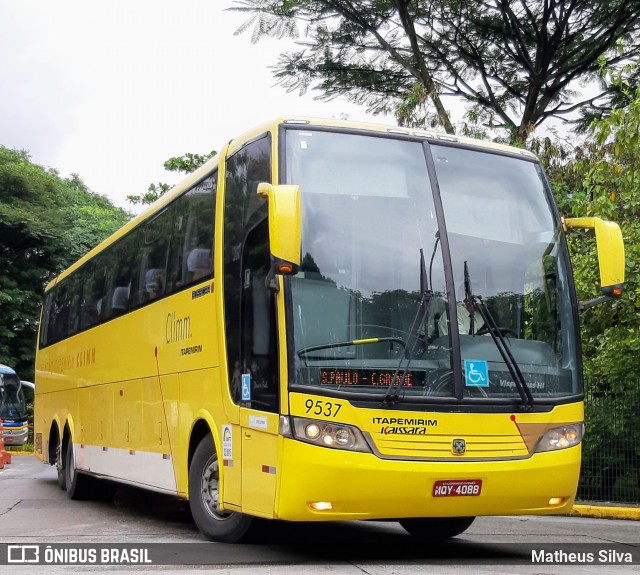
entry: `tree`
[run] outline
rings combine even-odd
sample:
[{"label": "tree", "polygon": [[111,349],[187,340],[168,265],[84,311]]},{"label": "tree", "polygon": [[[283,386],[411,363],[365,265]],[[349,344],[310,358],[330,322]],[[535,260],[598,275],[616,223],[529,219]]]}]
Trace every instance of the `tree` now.
[{"label": "tree", "polygon": [[[179,157],[173,157],[164,162],[164,168],[169,171],[188,174],[193,172],[217,154],[217,151],[212,151],[207,154],[201,155],[199,154],[187,153]],[[127,196],[127,200],[134,205],[147,205],[153,203],[173,187],[166,183],[159,182],[150,184],[146,193],[142,195],[131,195]]]},{"label": "tree", "polygon": [[581,117],[576,123],[576,132],[586,133],[595,121],[602,120],[610,116],[613,109],[619,110],[630,106],[634,99],[634,95],[640,87],[640,66],[625,66],[616,74],[612,74],[611,70],[606,69],[604,61],[600,60],[603,68],[600,81],[600,86],[606,94],[602,100],[581,111]]},{"label": "tree", "polygon": [[[507,129],[512,141],[524,141],[532,130],[550,117],[562,117],[599,100],[598,96],[581,99],[574,90],[580,81],[590,79],[597,73],[601,58],[610,66],[624,62],[635,52],[640,28],[640,3],[635,0],[363,0],[235,0],[233,9],[251,15],[238,32],[253,28],[252,42],[264,36],[295,38],[302,50],[282,54],[275,67],[275,78],[286,88],[303,92],[312,86],[321,93],[320,98],[329,99],[342,95],[357,103],[367,104],[372,113],[395,111],[401,124],[440,124],[449,133],[455,131],[441,99],[450,95],[465,102],[474,121],[490,127]],[[429,113],[416,116],[412,101],[420,107],[430,102]]]},{"label": "tree", "polygon": [[0,319],[0,362],[12,365],[24,379],[32,379],[36,335],[40,308],[46,284],[79,257],[125,223],[130,216],[124,211],[113,206],[108,199],[91,193],[77,175],[65,180],[60,178],[53,170],[47,170],[30,162],[27,152],[10,150],[0,145]]},{"label": "tree", "polygon": [[[609,74],[610,80],[630,104],[622,108],[614,108],[607,118],[594,122],[589,129],[590,141],[578,151],[577,156],[564,164],[563,168],[550,170],[553,185],[558,195],[558,203],[566,215],[581,216],[596,216],[618,222],[622,230],[626,251],[625,291],[621,299],[591,309],[583,313],[581,322],[583,356],[586,376],[597,385],[621,384],[637,377],[637,359],[640,355],[640,153],[640,88],[631,88],[625,79],[631,74],[636,74],[640,66],[640,61],[622,72]],[[595,288],[599,280],[595,262],[597,257],[593,240],[585,236],[572,234],[569,238],[575,272],[576,286],[580,299],[588,299],[597,295]],[[574,191],[570,199],[565,195],[568,188]]]}]

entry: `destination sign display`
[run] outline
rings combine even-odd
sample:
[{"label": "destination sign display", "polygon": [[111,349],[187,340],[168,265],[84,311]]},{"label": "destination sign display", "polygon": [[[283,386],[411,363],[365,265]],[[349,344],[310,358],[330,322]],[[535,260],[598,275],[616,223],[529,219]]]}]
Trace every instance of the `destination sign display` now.
[{"label": "destination sign display", "polygon": [[[401,371],[394,382],[395,370],[375,369],[350,369],[328,368],[320,368],[316,370],[316,377],[320,380],[314,383],[322,385],[335,385],[339,386],[348,385],[375,386],[389,386],[393,382],[397,385],[401,381],[402,375]],[[406,373],[404,385],[407,387],[423,387],[425,384],[425,372],[421,371],[410,371]]]}]

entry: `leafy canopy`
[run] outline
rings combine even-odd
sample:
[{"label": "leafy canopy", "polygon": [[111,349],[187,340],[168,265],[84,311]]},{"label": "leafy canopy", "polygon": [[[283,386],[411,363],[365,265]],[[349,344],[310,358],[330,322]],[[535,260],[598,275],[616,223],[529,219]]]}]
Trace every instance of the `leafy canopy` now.
[{"label": "leafy canopy", "polygon": [[[217,151],[212,151],[207,154],[201,155],[202,154],[187,153],[182,156],[169,158],[163,165],[166,170],[176,172],[188,174],[193,172],[217,154]],[[141,195],[131,195],[127,196],[127,200],[134,205],[148,205],[154,202],[171,189],[172,186],[166,183],[160,182],[150,184],[146,193]]]},{"label": "leafy canopy", "polygon": [[[612,109],[608,117],[594,122],[589,129],[587,144],[577,150],[577,154],[569,160],[552,166],[549,172],[561,211],[568,216],[596,216],[618,222],[621,227],[625,244],[625,290],[621,299],[592,308],[582,314],[582,346],[586,377],[597,386],[615,382],[623,385],[638,377],[637,361],[640,354],[640,90],[629,78],[637,77],[640,61],[620,72],[608,74],[610,81],[628,103],[626,106]],[[593,240],[585,235],[569,235],[578,299],[588,299],[596,296],[599,279],[596,265],[597,257]]]},{"label": "leafy canopy", "polygon": [[640,2],[634,0],[380,0],[235,0],[232,9],[250,15],[238,33],[251,29],[253,43],[265,36],[294,38],[301,50],[283,53],[273,69],[279,83],[290,90],[316,88],[323,100],[342,95],[357,103],[366,104],[372,113],[394,112],[402,125],[441,125],[449,132],[455,131],[442,99],[450,96],[465,102],[474,122],[508,130],[512,141],[524,141],[529,132],[551,117],[564,117],[579,109],[601,102],[598,96],[581,98],[576,90],[580,82],[595,78],[601,57],[609,67],[627,60],[636,51],[640,27]]},{"label": "leafy canopy", "polygon": [[60,178],[56,172],[31,163],[27,152],[12,150],[0,146],[0,319],[0,362],[13,366],[24,379],[33,378],[33,362],[39,311],[45,286],[51,279],[125,223],[130,216],[125,211],[112,205],[108,199],[90,192],[78,176],[74,175],[67,179]]}]

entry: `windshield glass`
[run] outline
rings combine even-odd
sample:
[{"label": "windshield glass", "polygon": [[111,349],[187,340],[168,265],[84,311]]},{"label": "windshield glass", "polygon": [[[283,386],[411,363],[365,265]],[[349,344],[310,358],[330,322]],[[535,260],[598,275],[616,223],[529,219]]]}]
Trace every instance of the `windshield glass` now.
[{"label": "windshield glass", "polygon": [[[470,313],[464,303],[464,264],[466,260],[474,294],[483,297],[500,328],[534,396],[566,396],[577,392],[574,330],[565,256],[558,244],[557,231],[538,165],[527,160],[451,147],[431,146],[443,205],[445,225],[439,229],[426,158],[430,148],[422,141],[316,130],[290,129],[286,130],[286,183],[301,185],[303,217],[302,265],[299,273],[290,279],[294,385],[323,388],[325,393],[333,391],[385,395],[401,360],[408,367],[402,392],[403,401],[427,401],[431,398],[520,398],[519,392],[494,342],[477,313]],[[421,249],[424,255],[430,301],[427,320],[422,322],[420,285]],[[455,331],[462,355],[457,388],[452,365],[452,325],[458,325]],[[441,237],[446,237],[450,244],[453,283],[447,291]]]},{"label": "windshield glass", "polygon": [[[468,265],[469,288],[473,295],[482,297],[506,341],[534,397],[562,396],[579,393],[576,364],[576,334],[569,287],[567,254],[559,242],[560,226],[555,221],[540,166],[536,163],[508,156],[444,146],[431,146],[448,232],[456,296],[462,360],[464,364],[465,388],[467,393],[475,386],[482,387],[488,396],[502,396],[517,393],[514,381],[478,313],[465,306],[464,265]],[[480,381],[479,374],[488,376],[486,381]]]},{"label": "windshield glass", "polygon": [[[289,130],[287,134],[287,181],[301,185],[303,214],[302,270],[291,279],[296,384],[352,391],[385,394],[399,362],[410,352],[413,356],[404,386],[411,393],[425,394],[429,384],[436,394],[435,380],[442,379],[452,382],[448,339],[441,339],[442,351],[430,359],[427,349],[431,340],[448,332],[444,301],[445,283],[436,216],[423,146],[420,142],[330,132]],[[435,296],[430,308],[430,321],[410,329],[420,310],[420,290],[421,248],[424,254],[429,287]],[[437,392],[447,396],[453,394],[453,386],[443,384]]]},{"label": "windshield glass", "polygon": [[19,379],[16,375],[10,374],[0,374],[0,419],[9,419],[24,418],[26,415],[26,409],[24,397],[21,388]]}]

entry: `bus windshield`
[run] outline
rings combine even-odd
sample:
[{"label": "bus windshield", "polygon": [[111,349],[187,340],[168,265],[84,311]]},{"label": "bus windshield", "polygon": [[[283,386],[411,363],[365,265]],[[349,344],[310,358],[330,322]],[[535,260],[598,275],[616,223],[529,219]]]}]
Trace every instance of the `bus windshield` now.
[{"label": "bus windshield", "polygon": [[[575,312],[572,304],[566,251],[559,239],[560,230],[540,166],[530,159],[454,146],[428,145],[426,141],[298,128],[286,130],[286,182],[301,185],[303,214],[302,264],[298,274],[290,278],[293,361],[293,385],[333,392],[384,395],[401,365],[403,402],[474,398],[516,400],[520,397],[517,385],[487,325],[470,301],[469,292],[483,300],[535,399],[554,399],[580,394],[575,336]],[[426,269],[426,283],[430,296],[427,314],[420,313],[422,295],[420,277],[421,257]],[[469,282],[465,291],[465,263]],[[434,162],[430,175],[427,160]]]},{"label": "bus windshield", "polygon": [[21,419],[27,417],[26,405],[19,378],[13,374],[0,373],[0,419],[6,420]]}]

